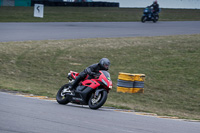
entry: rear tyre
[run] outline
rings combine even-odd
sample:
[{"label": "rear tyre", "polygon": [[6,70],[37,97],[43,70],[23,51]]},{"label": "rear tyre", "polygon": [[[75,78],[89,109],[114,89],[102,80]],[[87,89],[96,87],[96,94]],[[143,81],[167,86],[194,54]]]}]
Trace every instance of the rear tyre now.
[{"label": "rear tyre", "polygon": [[154,18],[153,21],[155,24],[157,22],[156,18]]},{"label": "rear tyre", "polygon": [[104,90],[100,92],[98,96],[95,97],[94,93],[92,94],[88,102],[89,107],[92,109],[98,109],[99,108],[106,102],[107,98],[107,92],[108,91]]},{"label": "rear tyre", "polygon": [[159,20],[159,15],[157,15],[155,16],[157,21]]},{"label": "rear tyre", "polygon": [[154,24],[155,23],[158,21],[159,17],[160,16],[156,14],[153,20]]},{"label": "rear tyre", "polygon": [[59,104],[64,104],[64,105],[68,103],[69,103],[69,102],[66,96],[63,92],[64,89],[68,88],[69,84],[66,84],[62,86],[57,93],[56,99]]},{"label": "rear tyre", "polygon": [[148,17],[144,16],[141,18],[141,22],[144,23],[146,22],[147,18]]}]

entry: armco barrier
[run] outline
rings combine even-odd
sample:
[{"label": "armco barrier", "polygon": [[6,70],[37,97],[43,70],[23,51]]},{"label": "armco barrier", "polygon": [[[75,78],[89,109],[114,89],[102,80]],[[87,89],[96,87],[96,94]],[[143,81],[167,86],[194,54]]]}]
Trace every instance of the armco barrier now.
[{"label": "armco barrier", "polygon": [[31,6],[34,6],[34,4],[43,4],[45,6],[62,6],[77,7],[119,7],[119,3],[115,2],[64,2],[61,0],[54,0],[56,1],[50,0],[31,0]]},{"label": "armco barrier", "polygon": [[117,91],[117,92],[130,93],[144,93],[144,86],[145,74],[138,74],[124,73],[120,72],[118,76]]}]

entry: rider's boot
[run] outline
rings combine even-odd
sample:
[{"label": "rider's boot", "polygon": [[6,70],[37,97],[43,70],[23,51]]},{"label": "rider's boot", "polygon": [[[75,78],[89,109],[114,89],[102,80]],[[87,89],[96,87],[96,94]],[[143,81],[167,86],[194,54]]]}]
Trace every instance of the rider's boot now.
[{"label": "rider's boot", "polygon": [[68,87],[70,91],[76,90],[75,89],[78,85],[81,80],[82,80],[81,76],[77,76],[77,77],[74,82],[70,85],[68,86],[70,87]]}]

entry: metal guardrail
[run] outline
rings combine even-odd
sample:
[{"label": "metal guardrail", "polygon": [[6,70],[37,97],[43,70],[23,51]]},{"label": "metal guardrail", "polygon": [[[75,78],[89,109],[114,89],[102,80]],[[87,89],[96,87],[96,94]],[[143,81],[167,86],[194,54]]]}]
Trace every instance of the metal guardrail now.
[{"label": "metal guardrail", "polygon": [[58,1],[42,0],[31,0],[31,6],[34,6],[34,4],[43,4],[45,6],[64,6],[79,7],[119,7],[119,3],[111,2],[68,2]]}]

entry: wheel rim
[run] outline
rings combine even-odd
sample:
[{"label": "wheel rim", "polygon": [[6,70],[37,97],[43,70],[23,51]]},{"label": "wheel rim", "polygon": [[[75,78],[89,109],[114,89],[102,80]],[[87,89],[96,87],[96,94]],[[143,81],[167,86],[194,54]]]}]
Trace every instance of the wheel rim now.
[{"label": "wheel rim", "polygon": [[98,104],[100,101],[102,96],[101,92],[96,98],[94,94],[94,97],[91,99],[92,105]]},{"label": "wheel rim", "polygon": [[65,97],[65,94],[63,92],[64,89],[63,89],[60,94],[60,98],[62,101]]},{"label": "wheel rim", "polygon": [[65,99],[66,95],[66,91],[68,90],[68,87],[64,87],[60,93],[60,96],[59,96],[61,100]]},{"label": "wheel rim", "polygon": [[143,22],[145,22],[147,19],[145,16],[142,21]]},{"label": "wheel rim", "polygon": [[65,87],[61,92],[60,96],[61,95],[62,98],[63,96],[64,98],[65,94],[64,92],[66,91],[66,89]]}]

